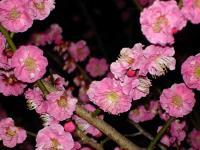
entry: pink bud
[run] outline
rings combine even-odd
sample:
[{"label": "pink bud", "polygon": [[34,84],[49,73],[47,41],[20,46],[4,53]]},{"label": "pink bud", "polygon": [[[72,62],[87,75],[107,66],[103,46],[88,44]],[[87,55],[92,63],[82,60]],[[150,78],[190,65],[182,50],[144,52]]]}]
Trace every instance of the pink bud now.
[{"label": "pink bud", "polygon": [[68,121],[70,122],[66,122],[64,125],[64,128],[66,132],[71,132],[71,133],[75,131],[76,127],[74,123],[72,121]]},{"label": "pink bud", "polygon": [[136,71],[129,69],[127,72],[127,76],[130,77],[134,77],[136,75]]}]

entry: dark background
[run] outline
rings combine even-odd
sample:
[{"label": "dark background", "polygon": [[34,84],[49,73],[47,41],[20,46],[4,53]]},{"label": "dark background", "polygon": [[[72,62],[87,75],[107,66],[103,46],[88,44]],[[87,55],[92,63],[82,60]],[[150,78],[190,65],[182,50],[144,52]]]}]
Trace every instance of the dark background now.
[{"label": "dark background", "polygon": [[[101,58],[101,57],[105,57],[109,63],[115,61],[122,47],[133,47],[134,44],[140,42],[147,46],[151,44],[146,40],[141,31],[139,21],[139,16],[140,12],[132,0],[56,0],[56,8],[53,10],[48,18],[42,21],[34,21],[33,27],[26,32],[15,35],[14,40],[18,46],[27,42],[31,33],[45,30],[53,23],[58,23],[63,29],[63,35],[64,39],[72,41],[77,41],[82,39],[87,41],[93,56]],[[176,71],[172,71],[166,74],[166,76],[157,78],[152,80],[151,94],[145,98],[144,98],[139,102],[145,102],[151,99],[159,99],[160,94],[157,89],[162,90],[169,87],[174,83],[178,83],[183,82],[180,72],[180,66],[185,59],[189,56],[199,53],[200,47],[200,25],[193,25],[189,22],[184,29],[175,35],[175,43],[174,45],[176,52],[175,56],[177,61]],[[0,104],[7,111],[8,115],[16,120],[16,125],[20,126],[30,131],[37,133],[38,130],[42,128],[41,122],[38,115],[33,111],[26,110],[26,103],[23,97],[4,97],[1,93],[0,100]],[[137,131],[127,122],[127,112],[117,117],[106,114],[104,119],[116,128],[116,129],[125,134],[129,134]],[[142,124],[148,131],[155,135],[158,125],[162,125],[162,123],[157,116],[153,121],[147,122]],[[189,119],[189,128],[193,128],[190,119],[197,121],[199,120],[198,104],[199,92],[195,91],[197,100],[195,112],[197,115],[196,119],[193,117],[194,112],[185,119]],[[149,141],[142,136],[139,136],[131,139],[141,146],[147,146]],[[25,150],[28,149],[25,145],[30,142],[34,147],[35,143],[34,138],[28,137],[25,143],[14,148],[15,149]],[[106,149],[112,149],[116,146],[115,143],[109,141],[106,145]],[[56,70],[62,75],[63,73],[60,69]],[[136,103],[133,107],[134,107],[138,104]],[[7,149],[2,147],[0,149]]]}]

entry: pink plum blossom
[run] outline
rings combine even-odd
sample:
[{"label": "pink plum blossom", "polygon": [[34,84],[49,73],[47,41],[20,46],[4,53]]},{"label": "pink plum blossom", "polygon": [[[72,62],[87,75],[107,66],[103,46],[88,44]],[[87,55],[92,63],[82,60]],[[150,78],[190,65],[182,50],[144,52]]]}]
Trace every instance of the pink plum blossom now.
[{"label": "pink plum blossom", "polygon": [[72,42],[68,50],[71,56],[74,60],[76,62],[80,61],[84,61],[86,58],[90,53],[88,46],[87,46],[85,41],[81,40],[81,41],[76,42],[78,43],[74,43]]},{"label": "pink plum blossom", "polygon": [[7,147],[12,148],[16,146],[18,144],[23,143],[26,138],[27,137],[26,132],[24,129],[17,127],[14,125],[14,120],[13,122],[12,118],[5,118],[0,121],[0,138],[3,142],[3,145]]},{"label": "pink plum blossom", "polygon": [[1,93],[5,96],[9,96],[11,95],[16,96],[21,95],[24,91],[25,86],[26,88],[26,84],[22,83],[22,82],[17,80],[13,72],[14,71],[0,71],[0,93]]},{"label": "pink plum blossom", "polygon": [[27,104],[29,109],[31,110],[35,109],[37,113],[42,114],[47,112],[48,104],[48,102],[46,101],[42,92],[39,88],[32,88],[34,89],[29,89],[24,93],[25,95],[26,100],[27,98]]},{"label": "pink plum blossom", "polygon": [[194,150],[199,150],[200,148],[200,131],[199,131],[195,129],[193,129],[189,134],[188,139],[188,143],[189,141],[190,145],[193,149]]},{"label": "pink plum blossom", "polygon": [[53,124],[44,128],[39,131],[36,137],[36,150],[48,150],[52,149],[67,150],[71,150],[74,146],[74,142],[72,136],[69,132],[65,132],[63,127],[59,124]]},{"label": "pink plum blossom", "polygon": [[25,6],[27,5],[27,0],[3,0],[1,1],[0,2],[0,15],[1,13],[0,20],[1,24],[8,30],[12,32],[23,32],[25,31],[32,26],[33,22],[33,21],[29,15]]},{"label": "pink plum blossom", "polygon": [[122,88],[117,80],[109,78],[106,77],[100,81],[94,81],[91,83],[89,88],[87,92],[88,95],[90,100],[91,101],[103,110],[103,111],[108,112],[115,115],[125,112],[129,110],[131,106],[131,97],[123,93]]},{"label": "pink plum blossom", "polygon": [[29,0],[27,7],[28,12],[31,18],[34,20],[34,19],[39,20],[43,20],[47,17],[48,17],[50,13],[55,7],[55,0]]},{"label": "pink plum blossom", "polygon": [[151,101],[149,107],[150,108],[146,108],[142,105],[140,105],[134,109],[129,112],[129,119],[137,123],[146,121],[151,120],[153,119],[158,112],[157,113],[159,106],[158,101]]},{"label": "pink plum blossom", "polygon": [[29,46],[21,46],[14,54],[11,61],[12,61],[12,65],[14,68],[14,73],[17,79],[22,81],[25,82],[31,83],[34,82],[39,79],[45,74],[47,65],[48,65],[48,61],[47,61],[46,57],[43,56],[43,51],[37,47],[35,46],[27,45]]},{"label": "pink plum blossom", "polygon": [[14,53],[11,49],[3,49],[5,50],[1,53],[0,54],[0,67],[1,69],[8,70],[12,69],[11,63],[11,59]]},{"label": "pink plum blossom", "polygon": [[181,9],[185,17],[189,20],[194,24],[199,24],[200,22],[200,15],[199,17],[200,11],[200,1],[198,0],[183,0],[183,4],[182,9]]},{"label": "pink plum blossom", "polygon": [[108,65],[105,59],[104,58],[100,59],[92,57],[92,59],[91,57],[86,67],[87,72],[89,72],[89,73],[92,77],[96,77],[104,75],[105,73],[108,69]]},{"label": "pink plum blossom", "polygon": [[192,90],[186,87],[187,86],[183,83],[179,83],[181,84],[174,84],[169,88],[168,89],[164,89],[160,97],[160,102],[161,106],[170,116],[177,117],[182,117],[190,113],[191,112],[196,101],[194,97],[194,94]]},{"label": "pink plum blossom", "polygon": [[71,133],[75,131],[76,127],[76,125],[71,121],[69,121],[64,124],[64,129],[66,132],[70,132]]},{"label": "pink plum blossom", "polygon": [[174,39],[173,34],[180,30],[184,27],[186,26],[186,20],[179,9],[175,0],[165,1],[156,0],[150,7],[144,9],[141,13],[140,19],[141,27],[143,33],[150,42],[154,44],[159,44],[163,45],[168,44],[172,44],[174,43]]},{"label": "pink plum blossom", "polygon": [[191,56],[187,58],[184,62],[181,67],[181,73],[183,77],[183,79],[186,84],[189,88],[193,88],[199,90],[200,90],[200,54],[195,55],[197,56]]},{"label": "pink plum blossom", "polygon": [[145,75],[149,72],[151,75],[156,76],[160,76],[166,73],[168,68],[170,70],[175,70],[175,66],[176,62],[175,58],[173,57],[175,53],[174,48],[170,47],[164,47],[152,45],[151,45],[145,48],[144,55],[147,59],[144,66],[140,69],[139,74],[141,74]]},{"label": "pink plum blossom", "polygon": [[47,113],[53,117],[60,121],[62,121],[71,117],[72,116],[75,109],[76,103],[77,103],[77,99],[72,97],[71,95],[67,95],[64,91],[54,91],[56,92],[52,92],[46,96],[46,98],[48,102],[48,106]]}]

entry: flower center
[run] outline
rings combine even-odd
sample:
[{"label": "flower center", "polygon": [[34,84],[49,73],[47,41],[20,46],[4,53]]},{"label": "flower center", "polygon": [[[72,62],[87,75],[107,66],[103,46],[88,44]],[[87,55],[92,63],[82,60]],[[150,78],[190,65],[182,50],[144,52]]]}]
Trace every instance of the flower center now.
[{"label": "flower center", "polygon": [[163,24],[164,25],[167,25],[168,23],[168,21],[166,17],[164,16],[159,16],[156,20],[154,24],[153,25],[153,30],[155,33],[159,33],[162,29]]},{"label": "flower center", "polygon": [[6,135],[10,137],[14,137],[16,135],[16,131],[11,129],[12,128],[8,128],[6,132]]},{"label": "flower center", "polygon": [[11,9],[11,10],[9,14],[9,19],[14,20],[15,20],[20,17],[21,13],[19,11],[18,12],[16,8],[15,8]]},{"label": "flower center", "polygon": [[58,143],[57,139],[53,138],[51,140],[51,149],[49,150],[59,150],[59,145],[60,147],[59,141]]},{"label": "flower center", "polygon": [[61,96],[59,100],[57,100],[57,103],[59,107],[66,108],[67,106],[67,102],[66,97],[62,96]]},{"label": "flower center", "polygon": [[36,62],[33,58],[29,57],[27,58],[26,58],[24,62],[25,66],[26,67],[28,71],[33,71],[36,67],[36,65],[37,67]]},{"label": "flower center", "polygon": [[116,92],[108,92],[106,96],[106,97],[109,101],[116,102],[118,101],[120,97],[119,96]]},{"label": "flower center", "polygon": [[139,109],[137,108],[133,109],[131,112],[134,116],[138,116],[140,113]]},{"label": "flower center", "polygon": [[177,95],[175,96],[173,96],[172,98],[172,102],[176,107],[180,107],[184,104],[183,103],[181,96]]},{"label": "flower center", "polygon": [[197,66],[194,71],[194,74],[196,78],[200,78],[200,66]]},{"label": "flower center", "polygon": [[14,85],[17,81],[16,77],[14,75],[6,76],[5,74],[4,78],[4,82],[5,80],[6,84],[10,85]]},{"label": "flower center", "polygon": [[195,0],[195,6],[199,8],[200,8],[200,0]]},{"label": "flower center", "polygon": [[39,2],[41,3],[34,3],[34,5],[36,8],[40,10],[44,10],[45,9],[45,5],[44,2]]}]

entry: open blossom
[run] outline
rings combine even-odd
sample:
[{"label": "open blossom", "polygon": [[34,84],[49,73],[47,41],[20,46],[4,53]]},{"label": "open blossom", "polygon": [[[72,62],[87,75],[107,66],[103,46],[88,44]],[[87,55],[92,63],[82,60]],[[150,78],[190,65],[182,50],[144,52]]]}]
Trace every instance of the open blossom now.
[{"label": "open blossom", "polygon": [[200,1],[198,0],[183,0],[183,4],[182,9],[181,9],[185,17],[189,20],[194,24],[199,24],[200,22],[200,14],[199,16],[200,12]]},{"label": "open blossom", "polygon": [[104,75],[105,73],[108,69],[108,65],[105,59],[104,58],[100,59],[92,57],[92,59],[91,57],[86,67],[87,72],[89,72],[89,73],[92,77],[96,77]]},{"label": "open blossom", "polygon": [[132,100],[137,100],[148,95],[150,90],[151,82],[147,77],[131,77],[125,76],[123,82],[120,82],[120,85],[124,94],[128,95],[130,95],[128,96],[132,98]]},{"label": "open blossom", "polygon": [[39,20],[43,20],[47,17],[48,17],[50,13],[55,7],[55,0],[29,0],[28,5],[27,3],[27,8],[29,12],[30,17],[33,19]]},{"label": "open blossom", "polygon": [[157,113],[159,106],[159,105],[158,101],[151,101],[148,108],[146,108],[142,105],[139,106],[129,112],[129,119],[132,120],[137,123],[146,121],[151,120],[153,119],[158,112]]},{"label": "open blossom", "polygon": [[174,39],[173,34],[180,30],[184,27],[186,26],[186,20],[179,9],[175,0],[165,1],[161,1],[157,0],[149,7],[144,9],[141,14],[140,18],[141,28],[143,33],[150,42],[154,44],[159,44],[163,45],[168,44],[172,44],[174,43]]},{"label": "open blossom", "polygon": [[190,145],[193,149],[194,150],[199,150],[200,148],[200,131],[199,131],[195,129],[194,129],[189,133],[188,140],[188,141]]},{"label": "open blossom", "polygon": [[[96,128],[83,119],[79,117],[76,115],[75,116],[74,114],[73,119],[77,125],[80,130],[81,130],[87,134],[89,134],[95,137],[100,137],[102,135],[101,131]],[[96,109],[93,105],[89,104],[87,104],[83,106],[84,108],[90,112],[94,112]],[[102,115],[98,115],[97,117],[102,120],[103,120],[104,116]]]},{"label": "open blossom", "polygon": [[25,130],[15,126],[13,121],[12,118],[5,118],[0,121],[0,140],[4,141],[3,142],[3,145],[7,147],[12,148],[16,146],[18,144],[23,143],[23,142],[26,138],[27,137],[26,132]]},{"label": "open blossom", "polygon": [[143,45],[140,43],[136,43],[133,48],[123,48],[120,52],[119,58],[114,62],[111,64],[110,69],[114,76],[118,79],[123,80],[125,75],[132,76],[134,75],[132,74],[128,74],[130,73],[129,70],[133,72],[133,74],[135,70],[140,69],[143,64],[146,60],[146,59],[143,54]]},{"label": "open blossom", "polygon": [[63,92],[65,91],[54,91],[56,92],[52,92],[46,96],[46,98],[48,102],[48,106],[47,113],[53,117],[60,121],[62,121],[71,117],[72,116],[75,109],[76,103],[77,103],[77,99],[72,97],[69,93],[69,95],[65,93]]},{"label": "open blossom", "polygon": [[145,75],[149,72],[152,75],[156,76],[160,76],[164,74],[168,70],[166,69],[172,70],[176,69],[175,68],[176,61],[174,57],[173,57],[175,53],[174,48],[170,47],[164,47],[152,45],[151,45],[145,48],[144,55],[147,59],[144,66],[142,66],[142,67],[139,72],[141,72],[139,73]]},{"label": "open blossom", "polygon": [[37,113],[42,114],[47,112],[48,104],[48,102],[46,101],[42,92],[39,88],[32,88],[34,89],[29,89],[24,93],[25,97],[27,100],[27,104],[29,109],[31,110],[35,109]]},{"label": "open blossom", "polygon": [[0,1],[0,15],[1,13],[0,20],[1,24],[8,30],[12,32],[23,32],[25,31],[32,26],[33,21],[30,17],[25,6],[27,5],[27,0],[4,0]]},{"label": "open blossom", "polygon": [[76,62],[80,61],[84,61],[86,58],[90,53],[88,46],[87,46],[85,41],[81,40],[81,41],[76,42],[78,43],[72,43],[74,42],[71,43],[69,49],[68,49],[71,56]]},{"label": "open blossom", "polygon": [[21,46],[14,54],[11,61],[12,61],[12,67],[14,67],[14,73],[18,80],[25,82],[31,83],[34,82],[39,79],[45,74],[47,65],[48,65],[48,61],[47,61],[46,57],[43,56],[43,51],[37,47],[35,46],[27,45],[29,46]]},{"label": "open blossom", "polygon": [[0,93],[1,93],[5,96],[9,96],[11,95],[16,96],[21,95],[24,91],[25,86],[26,88],[26,84],[22,83],[21,81],[17,80],[13,72],[14,71],[0,71]]},{"label": "open blossom", "polygon": [[187,86],[183,83],[179,83],[181,84],[174,84],[169,88],[168,89],[164,89],[160,97],[160,102],[161,106],[170,116],[177,117],[182,117],[190,113],[191,112],[196,101],[194,97],[194,94],[192,90],[186,87]]},{"label": "open blossom", "polygon": [[69,132],[65,132],[63,127],[59,124],[53,124],[44,128],[39,131],[36,137],[36,150],[54,150],[52,149],[61,150],[71,150],[74,146],[74,142],[72,136]]},{"label": "open blossom", "polygon": [[181,68],[181,73],[183,77],[183,79],[186,84],[189,88],[193,88],[199,90],[200,90],[200,54],[195,55],[197,56],[192,56],[188,57],[182,65]]},{"label": "open blossom", "polygon": [[91,101],[101,108],[103,111],[108,112],[115,115],[125,112],[129,110],[131,106],[131,101],[133,100],[129,97],[131,96],[125,95],[122,91],[122,89],[119,83],[120,82],[116,80],[111,78],[104,78],[103,80],[99,81],[94,81],[91,83],[89,88],[87,92],[88,95],[90,100]]}]

